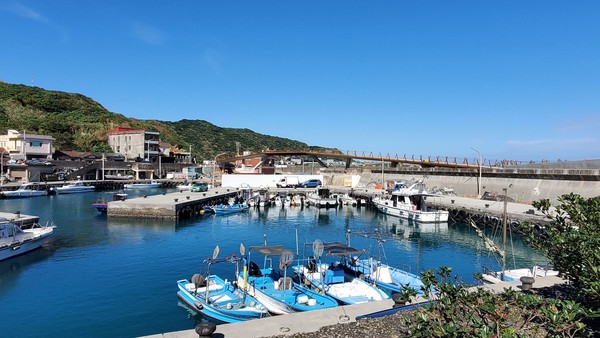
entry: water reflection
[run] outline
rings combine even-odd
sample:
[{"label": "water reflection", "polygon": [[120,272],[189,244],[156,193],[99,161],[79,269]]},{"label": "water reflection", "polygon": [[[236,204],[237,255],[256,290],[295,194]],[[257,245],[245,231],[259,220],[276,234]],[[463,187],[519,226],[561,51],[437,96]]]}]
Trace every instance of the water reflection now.
[{"label": "water reflection", "polygon": [[[345,241],[347,231],[364,232],[377,230],[390,236],[383,245],[389,264],[417,273],[425,269],[449,266],[467,282],[472,282],[472,274],[485,265],[497,269],[499,265],[473,230],[464,224],[417,224],[379,213],[369,208],[348,207],[324,209],[309,207],[262,208],[231,215],[205,215],[192,219],[178,221],[111,218],[98,214],[91,205],[97,198],[96,194],[54,196],[25,200],[0,200],[0,211],[20,210],[25,214],[39,215],[43,221],[52,219],[58,227],[51,241],[40,250],[0,263],[0,312],[11,312],[18,321],[3,324],[3,334],[16,337],[26,324],[31,304],[35,302],[37,310],[52,315],[39,325],[49,332],[28,331],[28,335],[76,336],[81,334],[77,321],[62,320],[84,315],[87,326],[96,327],[91,336],[111,336],[128,337],[194,328],[202,317],[186,315],[186,310],[176,311],[176,281],[202,272],[202,260],[211,255],[216,244],[220,247],[220,257],[240,254],[240,242],[247,247],[262,244],[265,239],[271,244],[280,244],[302,256],[303,244],[319,239],[323,241]],[[512,245],[518,267],[529,267],[539,254],[534,253],[519,236],[513,236]],[[376,242],[368,238],[352,238],[352,245],[358,248],[376,250]],[[212,272],[230,280],[234,278],[233,267],[218,263]],[[31,289],[42,281],[46,292],[32,294]],[[151,329],[141,323],[148,322],[154,323]],[[493,238],[493,230],[487,230]]]}]

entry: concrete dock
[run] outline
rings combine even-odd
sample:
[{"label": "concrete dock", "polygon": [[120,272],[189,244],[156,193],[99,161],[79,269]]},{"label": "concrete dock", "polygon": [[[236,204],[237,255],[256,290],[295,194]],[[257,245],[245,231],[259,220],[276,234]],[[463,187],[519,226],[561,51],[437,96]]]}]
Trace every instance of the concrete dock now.
[{"label": "concrete dock", "polygon": [[16,224],[26,228],[31,227],[34,223],[38,223],[39,221],[39,217],[37,216],[28,215],[17,213],[0,212],[0,218],[4,218],[15,223]]},{"label": "concrete dock", "polygon": [[[218,325],[212,337],[267,337],[277,335],[290,335],[303,332],[314,332],[325,326],[355,322],[356,317],[384,310],[391,309],[394,304],[393,300],[389,299],[381,301],[352,305],[340,306],[335,308],[282,315],[236,323]],[[188,330],[152,335],[147,338],[197,338],[198,334],[193,330]],[[533,288],[540,288],[565,283],[564,279],[554,276],[536,278]],[[520,291],[520,282],[489,284],[482,287],[496,293],[502,292],[504,288],[508,287]],[[427,300],[416,298],[413,303],[423,302]]]},{"label": "concrete dock", "polygon": [[128,199],[121,201],[111,201],[107,203],[107,215],[110,217],[125,217],[146,218],[169,219],[177,219],[181,217],[190,216],[197,214],[201,211],[203,206],[219,203],[239,194],[240,188],[218,188],[216,189],[210,189],[206,192],[195,192],[185,191],[161,194]]}]

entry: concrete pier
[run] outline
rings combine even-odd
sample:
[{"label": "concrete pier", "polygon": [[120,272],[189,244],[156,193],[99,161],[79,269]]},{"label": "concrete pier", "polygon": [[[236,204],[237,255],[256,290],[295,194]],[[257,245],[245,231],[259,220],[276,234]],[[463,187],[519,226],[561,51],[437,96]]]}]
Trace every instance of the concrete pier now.
[{"label": "concrete pier", "polygon": [[206,192],[195,192],[185,191],[155,195],[129,199],[122,201],[112,201],[107,203],[107,216],[112,217],[148,218],[165,219],[176,219],[184,217],[190,217],[201,212],[203,206],[224,202],[230,197],[237,196],[240,192],[240,188],[220,188],[216,189],[210,189]]},{"label": "concrete pier", "polygon": [[0,218],[5,218],[12,222],[25,228],[31,227],[34,223],[38,223],[39,222],[39,218],[38,216],[26,215],[18,213],[17,213],[0,212]]}]

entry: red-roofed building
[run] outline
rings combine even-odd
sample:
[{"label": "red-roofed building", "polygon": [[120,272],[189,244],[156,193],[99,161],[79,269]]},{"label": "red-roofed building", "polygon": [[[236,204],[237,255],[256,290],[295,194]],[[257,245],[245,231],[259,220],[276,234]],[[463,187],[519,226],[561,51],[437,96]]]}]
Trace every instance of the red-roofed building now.
[{"label": "red-roofed building", "polygon": [[156,131],[151,131],[127,128],[115,128],[107,133],[108,139],[108,143],[116,154],[118,153],[124,156],[127,160],[134,161],[137,159],[142,159],[148,162],[157,162],[161,152],[159,147],[160,141],[160,133]]}]

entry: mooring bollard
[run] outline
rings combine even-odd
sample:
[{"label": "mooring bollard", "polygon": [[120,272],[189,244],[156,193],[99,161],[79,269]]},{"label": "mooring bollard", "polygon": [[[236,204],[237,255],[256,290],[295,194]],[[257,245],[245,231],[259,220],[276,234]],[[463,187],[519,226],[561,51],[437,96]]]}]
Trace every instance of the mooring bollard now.
[{"label": "mooring bollard", "polygon": [[520,280],[522,284],[521,288],[523,291],[527,291],[531,289],[534,282],[535,282],[535,278],[534,277],[526,276],[522,276],[520,279]]},{"label": "mooring bollard", "polygon": [[212,336],[212,335],[216,329],[216,324],[208,322],[206,323],[199,324],[195,327],[195,331],[199,336],[200,337],[208,337]]}]

